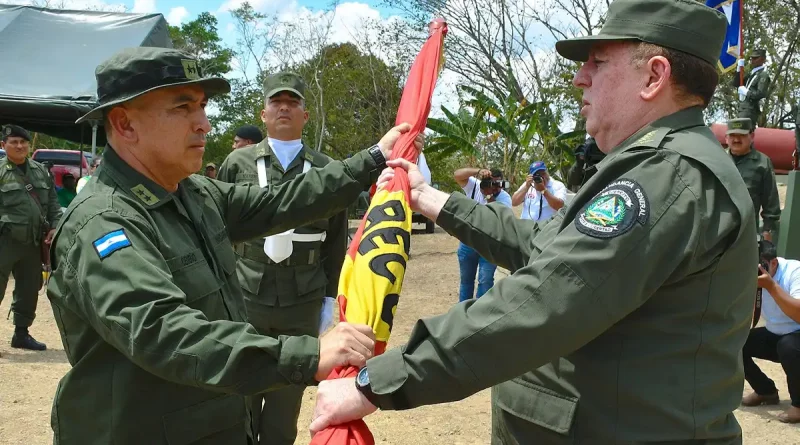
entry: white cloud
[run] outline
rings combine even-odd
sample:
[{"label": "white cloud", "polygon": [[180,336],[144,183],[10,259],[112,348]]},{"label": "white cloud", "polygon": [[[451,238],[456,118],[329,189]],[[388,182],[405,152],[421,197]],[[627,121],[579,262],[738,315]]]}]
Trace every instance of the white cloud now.
[{"label": "white cloud", "polygon": [[134,0],[134,4],[131,12],[138,13],[149,13],[156,12],[155,0]]},{"label": "white cloud", "polygon": [[184,6],[180,6],[171,9],[168,14],[166,18],[169,24],[175,26],[180,25],[189,14],[188,10]]}]

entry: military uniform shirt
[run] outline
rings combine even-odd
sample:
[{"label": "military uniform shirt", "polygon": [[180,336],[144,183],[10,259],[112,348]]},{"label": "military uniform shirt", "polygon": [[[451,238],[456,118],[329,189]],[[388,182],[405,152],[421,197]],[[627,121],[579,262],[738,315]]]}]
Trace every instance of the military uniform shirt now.
[{"label": "military uniform shirt", "polygon": [[461,399],[489,386],[493,387],[493,444],[627,444],[657,442],[722,444],[741,443],[741,431],[732,412],[739,406],[743,384],[741,349],[748,334],[756,287],[755,260],[757,256],[753,211],[743,181],[703,122],[702,109],[694,107],[663,118],[638,131],[616,148],[598,166],[598,173],[544,227],[529,220],[520,220],[502,206],[481,206],[457,194],[451,195],[436,222],[492,262],[517,272],[499,282],[482,298],[453,306],[449,313],[417,322],[407,344],[367,361],[372,389],[382,409],[401,409]]},{"label": "military uniform shirt", "polygon": [[232,185],[195,175],[181,181],[177,191],[171,194],[131,168],[109,147],[95,177],[75,199],[59,227],[54,240],[53,277],[47,290],[71,368],[58,384],[51,414],[55,444],[245,444],[249,430],[244,396],[292,384],[313,384],[318,362],[318,340],[311,337],[267,337],[259,335],[246,321],[244,303],[235,271],[235,257],[230,243],[277,232],[308,222],[303,209],[314,207],[316,217],[325,217],[345,207],[375,180],[379,172],[371,156],[366,151],[266,191],[257,187]]},{"label": "military uniform shirt", "polygon": [[[52,180],[46,168],[41,164],[30,159],[25,160],[24,171],[6,157],[0,160],[0,236],[9,236],[15,241],[22,243],[38,245],[41,241],[41,223],[46,220],[54,228],[61,217],[61,211]],[[26,189],[26,177],[39,200],[38,204]]]},{"label": "military uniform shirt", "polygon": [[[274,265],[264,252],[264,238],[248,240],[236,247],[239,254],[237,267],[241,285],[251,294],[258,295],[259,304],[288,306],[327,296],[335,297],[338,293],[338,282],[347,247],[348,220],[346,211],[342,211],[326,219],[320,218],[294,230],[298,234],[314,234],[326,232],[326,241],[304,242],[293,242],[292,268]],[[301,174],[306,160],[314,167],[322,167],[330,163],[332,159],[304,145],[285,170],[265,139],[259,143],[233,151],[219,168],[219,180],[230,183],[259,185],[256,162],[259,157],[266,156],[267,178],[272,188]],[[303,209],[317,216],[316,208]]]},{"label": "military uniform shirt", "polygon": [[759,211],[764,222],[761,230],[766,231],[777,230],[781,212],[779,195],[777,189],[777,183],[775,177],[773,165],[769,157],[752,147],[747,154],[740,156],[731,156],[746,185],[754,207],[754,217],[758,220]]}]

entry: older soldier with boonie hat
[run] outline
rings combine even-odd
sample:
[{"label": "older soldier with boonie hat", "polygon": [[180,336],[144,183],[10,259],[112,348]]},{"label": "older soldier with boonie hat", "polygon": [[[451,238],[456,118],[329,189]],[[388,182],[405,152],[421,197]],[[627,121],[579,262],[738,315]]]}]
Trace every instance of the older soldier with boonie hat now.
[{"label": "older soldier with boonie hat", "polygon": [[772,241],[774,233],[778,231],[781,212],[780,201],[773,165],[769,156],[755,149],[755,127],[752,120],[748,118],[735,118],[727,122],[726,145],[737,169],[748,188],[755,212],[756,229],[759,229],[759,213],[763,222],[758,232],[764,240]]},{"label": "older soldier with boonie hat", "polygon": [[[721,49],[727,23],[723,15],[699,2],[679,0],[617,0],[611,3],[603,29],[595,36],[557,42],[557,50],[565,57],[583,62],[572,82],[583,91],[582,116],[605,156],[593,178],[545,225],[516,218],[512,211],[496,206],[478,206],[463,194],[448,195],[425,184],[415,165],[393,160],[388,166],[408,169],[412,207],[493,262],[514,271],[479,299],[455,305],[447,314],[417,322],[407,344],[370,359],[354,380],[341,379],[320,384],[311,432],[380,410],[397,410],[461,399],[488,387],[492,387],[492,445],[561,444],[742,444],[742,433],[734,415],[743,394],[741,350],[748,333],[756,289],[754,217],[746,187],[703,119],[703,112],[719,81],[714,62]],[[388,169],[378,181],[379,186],[393,176]]]},{"label": "older soldier with boonie hat", "polygon": [[374,147],[269,190],[254,186],[225,184],[193,173],[201,169],[206,135],[211,129],[204,109],[209,97],[230,91],[224,78],[205,78],[196,59],[175,49],[137,48],[122,50],[96,69],[99,106],[80,119],[103,119],[108,141],[102,167],[72,204],[60,223],[53,242],[53,271],[48,293],[71,368],[61,381],[53,405],[54,444],[252,444],[246,396],[296,384],[311,385],[326,377],[333,367],[348,364],[360,366],[371,356],[374,345],[371,327],[341,324],[321,338],[260,335],[246,320],[246,311],[236,271],[232,243],[273,234],[342,210],[375,180],[397,138],[411,127],[406,124],[393,129]]}]

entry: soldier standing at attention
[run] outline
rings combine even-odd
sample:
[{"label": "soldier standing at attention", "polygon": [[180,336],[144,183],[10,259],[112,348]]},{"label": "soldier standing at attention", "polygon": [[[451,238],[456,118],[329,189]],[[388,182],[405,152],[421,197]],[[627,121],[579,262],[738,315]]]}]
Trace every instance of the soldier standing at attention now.
[{"label": "soldier standing at attention", "polygon": [[[411,163],[389,162],[410,170],[411,206],[497,264],[515,271],[478,299],[456,305],[446,314],[417,322],[407,344],[368,360],[355,379],[328,380],[319,385],[317,408],[311,430],[363,416],[377,409],[396,410],[462,399],[492,385],[492,443],[496,445],[539,445],[586,444],[741,445],[743,434],[734,414],[741,400],[744,381],[741,351],[749,332],[755,296],[757,251],[752,203],[740,176],[702,117],[718,83],[716,64],[728,23],[723,14],[693,0],[617,0],[610,4],[606,22],[598,34],[556,42],[556,49],[564,58],[583,62],[572,83],[583,91],[581,114],[601,150],[608,154],[590,181],[543,227],[515,217],[513,212],[499,206],[481,206],[461,194],[448,195],[426,185]],[[381,186],[393,173],[389,169],[377,183]]]},{"label": "soldier standing at attention", "polygon": [[746,185],[753,203],[757,230],[759,212],[763,221],[761,235],[764,240],[772,241],[773,234],[777,231],[781,213],[780,202],[773,165],[769,157],[754,148],[754,127],[751,120],[747,118],[738,118],[727,122],[726,141],[730,154]]},{"label": "soldier standing at attention", "polygon": [[3,299],[10,274],[14,275],[15,285],[11,307],[15,329],[11,342],[11,347],[41,351],[46,350],[46,345],[35,340],[27,331],[34,321],[38,300],[38,293],[43,283],[42,268],[42,244],[49,245],[55,231],[55,227],[62,215],[51,176],[45,166],[28,158],[30,135],[25,129],[15,125],[9,125],[3,128],[1,145],[6,152],[6,157],[0,160],[0,304]]},{"label": "soldier standing at attention", "polygon": [[751,71],[744,78],[744,85],[740,85],[740,79],[739,72],[734,73],[733,86],[738,87],[739,98],[740,102],[738,108],[738,117],[751,119],[754,128],[758,125],[758,121],[761,113],[760,102],[767,96],[771,80],[764,64],[766,63],[766,51],[763,49],[754,49],[750,57]]},{"label": "soldier standing at attention", "polygon": [[195,174],[201,167],[207,133],[212,129],[204,111],[209,97],[230,92],[229,82],[221,78],[204,78],[196,58],[172,49],[139,47],[120,51],[96,68],[99,107],[78,120],[103,119],[108,142],[102,166],[67,210],[53,238],[53,274],[47,291],[71,368],[60,382],[54,399],[51,422],[55,444],[106,445],[227,444],[244,445],[253,441],[245,396],[293,385],[309,385],[325,378],[336,365],[362,365],[372,354],[375,340],[370,327],[341,323],[320,339],[309,336],[263,337],[247,322],[232,243],[276,233],[340,212],[376,179],[400,134],[411,129],[407,123],[392,129],[378,144],[342,162],[335,162],[268,190],[256,186],[232,185]]},{"label": "soldier standing at attention", "polygon": [[[321,310],[325,299],[331,304],[338,291],[338,281],[347,246],[348,214],[344,211],[332,216],[265,239],[257,238],[236,245],[238,277],[243,289],[249,322],[263,335],[275,337],[282,335],[319,335]],[[220,167],[218,180],[238,184],[253,184],[269,190],[306,172],[313,167],[323,167],[331,162],[331,158],[303,144],[301,135],[310,115],[305,108],[305,84],[297,74],[284,72],[269,76],[264,82],[265,102],[261,115],[269,136],[257,144],[232,151]],[[295,441],[304,387],[296,385],[254,396],[252,408],[260,445],[292,445]]]}]

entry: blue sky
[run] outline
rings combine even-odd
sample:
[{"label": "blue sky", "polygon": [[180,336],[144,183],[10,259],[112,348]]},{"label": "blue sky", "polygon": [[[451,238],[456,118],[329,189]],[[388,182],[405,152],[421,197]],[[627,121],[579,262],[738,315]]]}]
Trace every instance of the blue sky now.
[{"label": "blue sky", "polygon": [[[105,0],[107,4],[123,3],[129,12],[158,12],[163,14],[172,25],[193,20],[199,13],[207,11],[214,13],[219,21],[219,32],[224,41],[232,47],[235,43],[235,33],[229,26],[233,21],[227,9],[238,7],[244,0],[125,0],[121,1]],[[283,12],[305,8],[312,10],[322,10],[330,7],[331,2],[327,0],[250,0],[250,4],[258,11],[268,13]],[[357,0],[345,2],[341,0],[339,8],[344,10],[359,9],[363,15],[364,6],[379,13],[382,20],[398,12],[381,4],[380,0]]]}]

